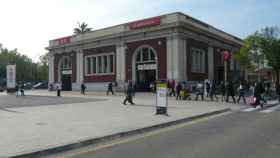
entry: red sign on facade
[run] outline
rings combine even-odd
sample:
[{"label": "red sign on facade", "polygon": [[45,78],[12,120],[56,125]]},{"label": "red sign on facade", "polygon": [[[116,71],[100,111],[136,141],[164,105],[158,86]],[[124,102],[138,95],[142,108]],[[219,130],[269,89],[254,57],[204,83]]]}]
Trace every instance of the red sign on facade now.
[{"label": "red sign on facade", "polygon": [[224,61],[229,61],[231,57],[231,55],[228,51],[224,51],[223,53],[223,57]]},{"label": "red sign on facade", "polygon": [[149,19],[135,22],[131,23],[128,24],[129,28],[129,29],[133,30],[134,29],[138,29],[146,27],[160,25],[161,21],[160,17],[156,17],[156,18]]},{"label": "red sign on facade", "polygon": [[55,39],[55,41],[57,41],[59,45],[64,44],[70,43],[71,41],[72,36],[66,36],[68,37],[58,38],[60,39]]}]

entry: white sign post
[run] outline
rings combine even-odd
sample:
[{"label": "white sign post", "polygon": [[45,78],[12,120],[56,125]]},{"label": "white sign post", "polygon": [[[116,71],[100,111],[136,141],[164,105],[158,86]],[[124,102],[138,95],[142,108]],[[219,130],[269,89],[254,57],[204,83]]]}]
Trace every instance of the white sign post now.
[{"label": "white sign post", "polygon": [[168,106],[167,97],[167,91],[168,93],[167,87],[167,83],[165,82],[159,82],[158,84],[157,82],[157,86],[156,103],[156,114],[163,114],[167,115],[167,104]]},{"label": "white sign post", "polygon": [[7,85],[7,91],[14,90],[16,85],[16,65],[8,65],[7,64],[6,69],[7,74],[6,72],[6,77],[7,81],[6,79]]}]

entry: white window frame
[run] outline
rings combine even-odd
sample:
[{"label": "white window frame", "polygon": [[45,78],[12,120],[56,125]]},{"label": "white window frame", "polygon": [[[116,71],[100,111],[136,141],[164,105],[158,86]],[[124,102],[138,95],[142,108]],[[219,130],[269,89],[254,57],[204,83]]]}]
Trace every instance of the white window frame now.
[{"label": "white window frame", "polygon": [[[108,75],[114,75],[115,73],[115,53],[113,52],[109,53],[105,53],[90,55],[88,55],[84,57],[85,65],[84,67],[85,71],[85,76],[91,76]],[[109,59],[110,55],[113,55],[113,68],[112,72],[108,72],[109,70],[109,66],[111,66],[111,62],[110,64]],[[93,66],[92,68],[93,61],[93,57],[97,58],[96,59],[96,73],[93,73]],[[90,60],[91,70],[92,70],[90,74],[89,75],[87,69],[88,63],[87,58],[91,58]],[[101,58],[101,63],[102,69],[102,73],[99,73],[99,66],[98,59],[99,55]],[[107,69],[105,74],[104,71],[105,68],[103,56],[106,56],[107,62]]]},{"label": "white window frame", "polygon": [[[206,61],[205,56],[206,58],[206,54],[205,50],[197,48],[191,47],[190,51],[191,55],[191,61],[192,59],[191,66],[191,72],[194,73],[198,73],[205,74],[206,72]],[[196,60],[193,60],[194,59]],[[198,61],[200,62],[197,62]]]}]

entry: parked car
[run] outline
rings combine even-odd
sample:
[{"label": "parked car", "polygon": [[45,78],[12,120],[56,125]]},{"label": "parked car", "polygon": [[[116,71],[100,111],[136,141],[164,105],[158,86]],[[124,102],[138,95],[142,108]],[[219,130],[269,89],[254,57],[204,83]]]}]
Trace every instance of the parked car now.
[{"label": "parked car", "polygon": [[34,85],[33,88],[36,89],[47,89],[48,87],[48,81],[44,81],[40,82]]},{"label": "parked car", "polygon": [[28,82],[24,83],[24,89],[32,89],[34,85],[32,82]]}]

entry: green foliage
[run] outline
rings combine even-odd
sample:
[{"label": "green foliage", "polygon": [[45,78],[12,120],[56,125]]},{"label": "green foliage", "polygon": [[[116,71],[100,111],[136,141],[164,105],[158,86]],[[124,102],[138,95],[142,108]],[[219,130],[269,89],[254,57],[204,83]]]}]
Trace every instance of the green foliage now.
[{"label": "green foliage", "polygon": [[30,58],[25,55],[20,55],[22,54],[18,53],[17,49],[11,50],[6,49],[8,48],[3,48],[1,44],[0,47],[0,80],[2,80],[6,78],[6,65],[11,64],[16,64],[16,76],[17,82],[26,81],[46,80],[48,79],[48,70],[47,59],[46,55],[42,56],[42,61],[41,59],[39,63],[34,63]]},{"label": "green foliage", "polygon": [[[241,64],[244,68],[250,68],[255,67],[256,63],[258,62],[256,54],[253,54],[254,50],[260,50],[260,57],[261,56],[268,61],[268,65],[272,67],[276,73],[277,74],[279,74],[280,68],[280,39],[279,37],[280,31],[278,27],[267,27],[262,29],[247,37],[244,41],[244,45],[240,50],[235,56],[235,57]],[[277,76],[277,81],[279,81],[279,75],[275,75]]]}]

